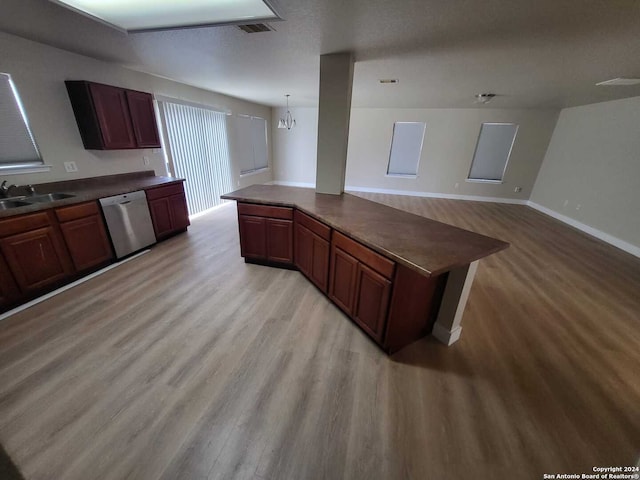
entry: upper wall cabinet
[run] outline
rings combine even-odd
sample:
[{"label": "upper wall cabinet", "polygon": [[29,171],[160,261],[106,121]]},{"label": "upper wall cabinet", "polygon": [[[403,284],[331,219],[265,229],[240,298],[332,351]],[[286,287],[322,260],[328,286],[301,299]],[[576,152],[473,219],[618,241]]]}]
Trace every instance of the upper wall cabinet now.
[{"label": "upper wall cabinet", "polygon": [[153,105],[153,99],[151,94],[85,81],[67,81],[65,82],[85,149],[106,150],[146,148],[160,148],[160,143]]}]

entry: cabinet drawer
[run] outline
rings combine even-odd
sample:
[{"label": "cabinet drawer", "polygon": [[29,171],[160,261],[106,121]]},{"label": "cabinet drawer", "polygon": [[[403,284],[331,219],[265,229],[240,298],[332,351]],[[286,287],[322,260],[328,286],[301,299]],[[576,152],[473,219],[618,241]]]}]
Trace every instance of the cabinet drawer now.
[{"label": "cabinet drawer", "polygon": [[298,210],[294,211],[294,218],[296,222],[304,226],[311,231],[320,237],[328,241],[330,240],[331,228],[324,224],[303,213]]},{"label": "cabinet drawer", "polygon": [[242,203],[238,203],[237,207],[238,209],[238,214],[243,215],[260,216],[264,217],[284,219],[289,220],[293,220],[293,209],[286,207],[279,207]]},{"label": "cabinet drawer", "polygon": [[338,232],[333,231],[332,244],[348,253],[361,262],[373,269],[387,278],[391,279],[393,276],[395,263],[361,244]]},{"label": "cabinet drawer", "polygon": [[4,237],[48,226],[50,223],[49,218],[46,212],[39,212],[37,213],[22,215],[17,217],[13,217],[0,221],[0,237]]},{"label": "cabinet drawer", "polygon": [[166,197],[176,194],[184,193],[184,188],[182,183],[178,183],[165,186],[152,188],[146,190],[146,195],[148,200],[151,200],[159,198]]},{"label": "cabinet drawer", "polygon": [[97,202],[88,202],[82,204],[59,208],[55,209],[55,213],[59,222],[65,222],[94,215],[99,214],[99,208]]}]

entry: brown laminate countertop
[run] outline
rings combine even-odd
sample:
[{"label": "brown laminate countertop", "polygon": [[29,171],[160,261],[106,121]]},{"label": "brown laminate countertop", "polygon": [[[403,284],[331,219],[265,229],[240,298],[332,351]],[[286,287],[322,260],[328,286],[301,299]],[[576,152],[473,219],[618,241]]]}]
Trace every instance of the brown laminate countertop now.
[{"label": "brown laminate countertop", "polygon": [[45,203],[38,203],[4,210],[0,210],[0,218],[4,218],[19,215],[91,201],[106,197],[128,193],[160,186],[183,182],[184,179],[154,175],[152,171],[115,175],[41,184],[36,185],[36,194],[55,193],[53,192],[65,193],[74,195],[73,197]]},{"label": "brown laminate countertop", "polygon": [[222,196],[221,198],[259,204],[294,207],[364,244],[385,256],[426,276],[435,276],[507,248],[509,244],[505,242],[396,209],[348,194],[337,195],[319,194],[312,189],[271,185],[254,185]]}]

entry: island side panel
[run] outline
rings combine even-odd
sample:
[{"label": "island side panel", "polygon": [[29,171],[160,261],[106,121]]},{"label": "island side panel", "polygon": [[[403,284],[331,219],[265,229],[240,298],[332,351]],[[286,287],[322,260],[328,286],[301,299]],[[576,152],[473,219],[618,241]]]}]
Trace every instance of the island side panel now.
[{"label": "island side panel", "polygon": [[402,265],[398,265],[396,271],[393,284],[394,286],[383,345],[384,350],[391,354],[421,338],[431,333],[445,287],[448,274],[447,273],[434,277],[427,277]]}]

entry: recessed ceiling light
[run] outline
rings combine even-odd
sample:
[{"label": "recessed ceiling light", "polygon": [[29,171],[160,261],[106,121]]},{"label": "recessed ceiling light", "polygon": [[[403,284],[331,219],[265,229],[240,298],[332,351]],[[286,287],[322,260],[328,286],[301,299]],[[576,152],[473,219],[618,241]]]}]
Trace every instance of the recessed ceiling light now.
[{"label": "recessed ceiling light", "polygon": [[395,84],[399,83],[399,80],[397,79],[380,79],[379,82],[381,84]]},{"label": "recessed ceiling light", "polygon": [[267,0],[134,0],[49,0],[65,7],[124,31],[131,32],[172,29],[216,25],[228,25],[240,23],[245,23],[248,18],[254,20],[280,20],[281,18]]},{"label": "recessed ceiling light", "polygon": [[597,83],[596,86],[628,86],[640,84],[640,79],[636,78],[616,78],[613,79]]}]

